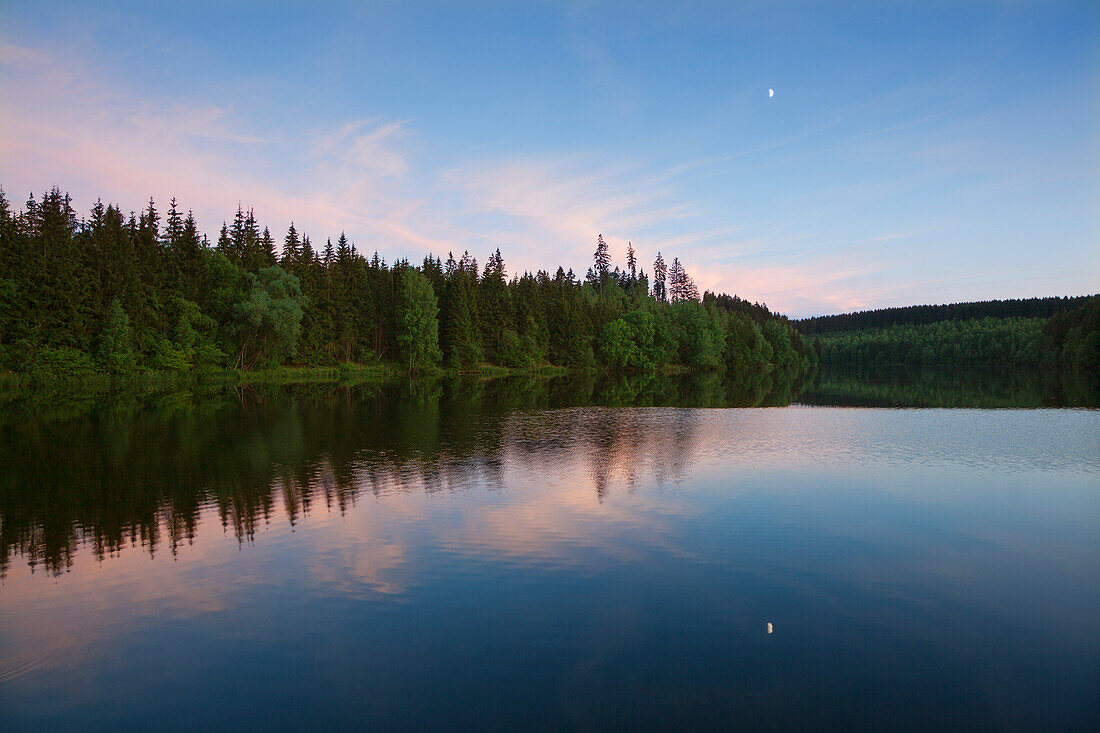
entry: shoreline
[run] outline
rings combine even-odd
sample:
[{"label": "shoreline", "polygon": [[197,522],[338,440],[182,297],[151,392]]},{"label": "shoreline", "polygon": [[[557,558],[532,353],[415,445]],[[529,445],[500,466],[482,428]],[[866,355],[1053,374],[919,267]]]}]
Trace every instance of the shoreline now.
[{"label": "shoreline", "polygon": [[[553,377],[624,374],[684,375],[694,373],[726,372],[719,368],[708,369],[676,365],[644,370],[612,369],[597,367],[565,367],[550,365],[523,367],[509,367],[486,364],[472,369],[462,369],[442,366],[410,371],[401,365],[386,363],[367,365],[347,363],[333,366],[282,366],[271,369],[254,370],[210,369],[190,372],[138,371],[121,375],[100,372],[84,375],[61,375],[0,372],[0,389],[51,389],[76,393],[128,389],[141,390],[181,387],[222,387],[258,385],[387,383],[405,379],[432,378],[494,378],[528,376],[533,377]],[[761,374],[774,371],[767,365],[751,374]]]}]

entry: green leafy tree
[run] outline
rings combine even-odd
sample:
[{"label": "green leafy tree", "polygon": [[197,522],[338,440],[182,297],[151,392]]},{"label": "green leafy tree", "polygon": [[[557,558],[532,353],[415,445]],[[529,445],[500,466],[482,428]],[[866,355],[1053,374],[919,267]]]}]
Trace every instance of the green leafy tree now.
[{"label": "green leafy tree", "polygon": [[248,369],[282,361],[295,353],[303,314],[299,280],[276,266],[263,268],[255,275],[248,273],[249,287],[243,299],[234,305],[234,311],[237,351],[234,366],[239,369]]},{"label": "green leafy tree", "polygon": [[99,346],[99,362],[103,369],[113,374],[122,374],[130,372],[136,367],[137,362],[134,350],[129,320],[118,299],[114,299],[106,311]]},{"label": "green leafy tree", "polygon": [[759,326],[748,316],[743,313],[728,314],[725,326],[726,332],[725,346],[723,360],[727,368],[738,374],[760,370],[766,367],[769,362],[766,351],[770,349]]},{"label": "green leafy tree", "polygon": [[674,303],[671,312],[679,347],[679,361],[687,366],[710,368],[719,366],[725,345],[725,337],[716,313],[707,310],[695,301],[687,300]]},{"label": "green leafy tree", "polygon": [[620,369],[627,368],[640,368],[645,365],[642,352],[637,343],[638,336],[634,328],[622,317],[605,325],[601,332],[598,340],[599,350],[603,363],[607,366]]},{"label": "green leafy tree", "polygon": [[772,359],[776,367],[782,369],[788,369],[794,367],[799,357],[793,347],[791,339],[791,330],[782,323],[776,320],[769,320],[764,324],[763,335],[772,348]]},{"label": "green leafy tree", "polygon": [[443,359],[438,343],[438,303],[433,289],[429,281],[415,269],[409,268],[404,271],[400,300],[397,311],[398,332],[397,337],[403,360],[411,371],[437,364]]}]

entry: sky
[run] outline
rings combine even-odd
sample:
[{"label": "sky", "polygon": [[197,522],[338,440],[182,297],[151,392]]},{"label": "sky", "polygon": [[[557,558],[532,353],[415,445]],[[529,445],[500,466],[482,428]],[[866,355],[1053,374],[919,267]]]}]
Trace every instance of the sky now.
[{"label": "sky", "polygon": [[680,259],[702,289],[734,293],[794,317],[891,306],[1100,292],[1100,2],[1046,2],[430,3],[25,3],[0,0],[0,183],[13,203],[56,184],[86,213],[98,197],[138,211],[152,195],[162,212],[174,195],[212,237],[242,204],[280,239],[291,221],[318,244],[345,231],[360,251],[394,259],[468,250],[482,262],[499,246],[509,271],[589,267],[597,235],[603,234],[621,267],[630,241],[648,272],[657,252]]}]

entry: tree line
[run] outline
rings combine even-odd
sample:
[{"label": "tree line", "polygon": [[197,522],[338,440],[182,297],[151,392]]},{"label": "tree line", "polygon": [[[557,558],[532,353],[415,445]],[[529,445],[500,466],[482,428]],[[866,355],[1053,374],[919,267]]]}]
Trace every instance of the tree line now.
[{"label": "tree line", "polygon": [[801,319],[794,322],[800,332],[806,335],[814,335],[870,328],[883,328],[896,325],[924,325],[944,321],[975,320],[989,318],[1049,318],[1056,314],[1078,308],[1086,303],[1090,296],[996,300],[937,305],[917,305],[905,307],[896,307]]},{"label": "tree line", "polygon": [[988,366],[1010,364],[1033,366],[1041,364],[1044,352],[1041,337],[1044,320],[1040,318],[990,318],[981,320],[943,321],[920,325],[898,324],[887,327],[845,331],[826,334],[818,338],[823,363],[850,366],[910,365],[937,365]]},{"label": "tree line", "polygon": [[1045,358],[1049,364],[1072,370],[1100,375],[1100,294],[1085,299],[1085,303],[1074,309],[1057,313],[1046,322],[1043,329],[1043,335],[1047,351]]},{"label": "tree line", "polygon": [[564,268],[509,274],[499,248],[481,265],[469,254],[425,257],[420,264],[363,255],[344,234],[321,245],[293,225],[278,239],[242,206],[212,242],[173,198],[163,216],[152,199],[142,212],[125,215],[119,206],[97,201],[86,217],[78,217],[69,195],[54,187],[16,212],[0,188],[0,368],[18,373],[74,375],[226,368],[244,370],[291,365],[319,366],[346,363],[391,363],[415,370],[442,365],[463,371],[489,365],[520,368],[545,365],[643,371],[670,366],[743,370],[806,370],[816,365],[817,355],[787,319],[735,296],[700,291],[677,257],[668,266],[659,252],[649,277],[629,244],[625,268],[613,266],[608,245],[600,234],[590,267],[583,278]]},{"label": "tree line", "polygon": [[896,324],[882,328],[869,328],[825,333],[814,338],[814,348],[820,351],[821,363],[850,366],[905,365],[1012,366],[1037,367],[1100,374],[1100,295],[1072,299],[1078,307],[1055,313],[1051,318],[1031,317],[988,318],[964,320],[942,320],[924,324]]}]

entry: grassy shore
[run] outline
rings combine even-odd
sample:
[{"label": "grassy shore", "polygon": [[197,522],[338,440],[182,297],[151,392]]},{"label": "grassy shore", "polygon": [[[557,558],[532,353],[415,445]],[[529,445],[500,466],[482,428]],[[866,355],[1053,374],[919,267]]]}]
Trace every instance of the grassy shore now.
[{"label": "grassy shore", "polygon": [[[29,388],[45,388],[58,391],[140,390],[182,388],[199,385],[208,386],[350,383],[383,383],[408,377],[410,373],[400,365],[392,363],[364,364],[345,363],[332,366],[284,366],[260,370],[205,369],[188,372],[164,372],[141,370],[123,374],[98,373],[75,376],[60,374],[22,374],[11,372],[0,372],[0,388],[14,389]],[[415,376],[448,377],[468,376],[477,377],[500,377],[518,375],[558,376],[584,371],[549,365],[519,368],[484,365],[473,369],[434,368],[417,372]]]}]

